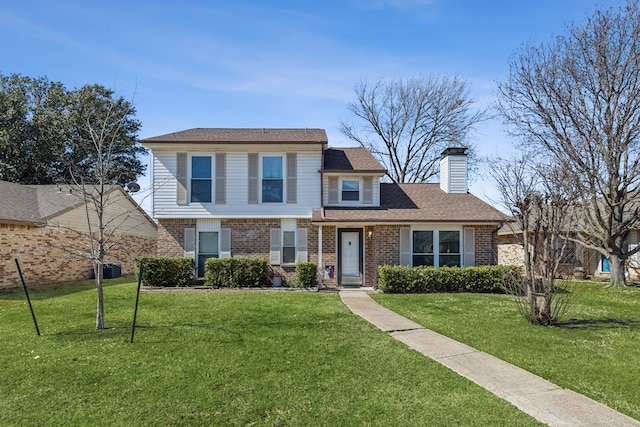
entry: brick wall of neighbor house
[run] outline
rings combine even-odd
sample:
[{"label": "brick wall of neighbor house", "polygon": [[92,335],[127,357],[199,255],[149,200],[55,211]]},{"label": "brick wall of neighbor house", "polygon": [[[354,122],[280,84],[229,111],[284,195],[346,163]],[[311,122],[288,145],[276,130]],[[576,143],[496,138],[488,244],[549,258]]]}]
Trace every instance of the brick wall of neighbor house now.
[{"label": "brick wall of neighbor house", "polygon": [[[396,225],[378,225],[373,227],[365,226],[365,270],[366,286],[378,287],[378,266],[387,265],[398,265],[400,262],[400,250],[399,246],[400,238],[400,229],[405,228],[410,226]],[[367,239],[367,234],[369,230],[373,231],[372,239]]]},{"label": "brick wall of neighbor house", "polygon": [[495,265],[498,261],[498,247],[497,232],[498,228],[494,226],[475,226],[475,265]]},{"label": "brick wall of neighbor house", "polygon": [[[0,224],[0,287],[13,287],[21,285],[14,259],[18,259],[27,285],[35,285],[90,278],[92,271],[92,264],[89,259],[71,255],[71,250],[87,254],[89,249],[85,240],[79,240],[77,235],[70,232],[48,227],[37,227],[9,224]],[[131,274],[135,272],[134,260],[137,256],[146,255],[152,255],[156,253],[156,238],[133,236],[125,236],[117,245],[113,247],[105,257],[105,262],[112,263],[121,263],[121,274]]]},{"label": "brick wall of neighbor house", "polygon": [[524,249],[522,244],[515,236],[498,236],[498,265],[517,265],[522,266],[524,258]]},{"label": "brick wall of neighbor house", "polygon": [[158,223],[157,254],[161,256],[176,257],[184,257],[184,228],[196,228],[196,219],[160,219]]}]

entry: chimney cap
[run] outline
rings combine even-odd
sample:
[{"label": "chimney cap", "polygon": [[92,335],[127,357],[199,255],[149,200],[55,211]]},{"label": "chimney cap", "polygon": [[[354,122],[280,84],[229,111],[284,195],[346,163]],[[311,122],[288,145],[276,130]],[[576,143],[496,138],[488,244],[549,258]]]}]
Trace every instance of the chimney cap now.
[{"label": "chimney cap", "polygon": [[444,158],[444,156],[453,155],[467,155],[467,152],[465,152],[469,149],[466,147],[448,147],[441,153]]}]

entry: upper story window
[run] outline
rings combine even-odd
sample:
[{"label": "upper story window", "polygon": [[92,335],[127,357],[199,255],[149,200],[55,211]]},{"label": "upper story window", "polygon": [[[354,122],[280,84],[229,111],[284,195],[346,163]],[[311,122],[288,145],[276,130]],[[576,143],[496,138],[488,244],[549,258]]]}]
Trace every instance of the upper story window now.
[{"label": "upper story window", "polygon": [[342,180],[341,201],[356,201],[356,202],[360,200],[360,182],[357,180]]},{"label": "upper story window", "polygon": [[283,202],[283,156],[264,156],[262,159],[262,203],[279,203]]},{"label": "upper story window", "polygon": [[192,156],[191,159],[191,202],[211,203],[212,199],[212,165],[211,156]]}]

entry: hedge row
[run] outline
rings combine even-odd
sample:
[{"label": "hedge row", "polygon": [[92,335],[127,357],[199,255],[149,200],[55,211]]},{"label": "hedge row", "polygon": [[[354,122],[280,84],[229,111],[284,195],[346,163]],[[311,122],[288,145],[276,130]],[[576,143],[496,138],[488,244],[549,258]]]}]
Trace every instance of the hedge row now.
[{"label": "hedge row", "polygon": [[384,292],[391,293],[451,292],[481,292],[502,293],[507,288],[521,282],[522,274],[522,267],[512,266],[493,265],[491,266],[463,267],[434,267],[382,266],[378,267],[379,277],[378,288]]},{"label": "hedge row", "polygon": [[261,258],[208,258],[205,263],[205,285],[216,287],[230,287],[234,288],[245,287],[261,287],[270,286],[269,269],[267,261]]},{"label": "hedge row", "polygon": [[142,280],[142,284],[146,286],[164,287],[168,287],[178,286],[182,287],[191,285],[194,279],[195,263],[194,258],[175,257],[149,256],[136,259],[136,275],[139,276],[140,266],[140,262],[144,260],[144,268]]}]

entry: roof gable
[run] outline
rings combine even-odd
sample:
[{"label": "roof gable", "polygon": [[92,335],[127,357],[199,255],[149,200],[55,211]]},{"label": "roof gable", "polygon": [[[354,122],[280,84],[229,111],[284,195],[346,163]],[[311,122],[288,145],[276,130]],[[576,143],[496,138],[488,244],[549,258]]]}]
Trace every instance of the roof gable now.
[{"label": "roof gable", "polygon": [[363,147],[354,147],[350,148],[328,148],[324,153],[324,161],[323,172],[374,172],[384,174],[386,170],[371,153],[370,151]]}]

